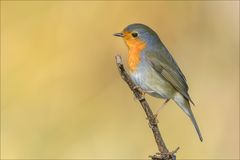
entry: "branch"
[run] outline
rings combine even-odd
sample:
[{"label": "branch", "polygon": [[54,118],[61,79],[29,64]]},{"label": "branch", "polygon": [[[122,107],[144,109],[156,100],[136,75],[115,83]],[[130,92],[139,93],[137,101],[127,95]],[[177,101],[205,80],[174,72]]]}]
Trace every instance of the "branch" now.
[{"label": "branch", "polygon": [[152,111],[143,94],[140,88],[134,84],[130,77],[126,71],[123,65],[121,56],[120,55],[116,55],[115,57],[117,66],[119,71],[122,78],[128,85],[130,89],[131,89],[135,96],[139,101],[147,116],[148,122],[149,120],[149,125],[152,130],[155,140],[157,144],[158,149],[160,153],[156,153],[155,155],[149,156],[153,159],[151,160],[176,160],[176,158],[175,154],[179,148],[179,147],[174,151],[173,152],[169,152],[163,140],[158,127],[156,119]]}]

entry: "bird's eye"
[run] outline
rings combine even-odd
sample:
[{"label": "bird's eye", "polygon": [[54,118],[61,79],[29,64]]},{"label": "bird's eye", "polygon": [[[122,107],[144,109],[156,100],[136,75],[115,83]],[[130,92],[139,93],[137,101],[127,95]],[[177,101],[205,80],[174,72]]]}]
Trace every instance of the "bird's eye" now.
[{"label": "bird's eye", "polygon": [[138,33],[134,32],[132,34],[133,37],[137,37],[138,35]]}]

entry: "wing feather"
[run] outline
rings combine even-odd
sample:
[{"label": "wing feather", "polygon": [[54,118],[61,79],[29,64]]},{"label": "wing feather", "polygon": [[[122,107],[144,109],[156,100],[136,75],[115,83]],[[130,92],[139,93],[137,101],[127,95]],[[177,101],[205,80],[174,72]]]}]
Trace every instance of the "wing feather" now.
[{"label": "wing feather", "polygon": [[[191,99],[188,93],[188,85],[187,85],[185,76],[183,74],[175,61],[171,55],[165,47],[163,48],[162,48],[157,52],[148,52],[146,55],[147,60],[149,61],[155,71],[163,77],[179,92],[194,105],[194,103]],[[157,53],[158,54],[153,54],[153,53]],[[160,53],[161,51],[161,55]]]}]

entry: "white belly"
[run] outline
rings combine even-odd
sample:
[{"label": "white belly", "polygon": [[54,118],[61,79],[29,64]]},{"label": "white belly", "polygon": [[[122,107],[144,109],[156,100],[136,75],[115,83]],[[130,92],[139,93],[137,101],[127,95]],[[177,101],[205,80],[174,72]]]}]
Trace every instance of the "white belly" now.
[{"label": "white belly", "polygon": [[150,66],[145,64],[146,65],[139,65],[137,70],[133,72],[130,72],[130,76],[137,86],[141,87],[142,90],[147,93],[153,96],[162,98],[167,99],[172,98],[175,92],[175,90],[169,82],[168,82],[162,77]]}]

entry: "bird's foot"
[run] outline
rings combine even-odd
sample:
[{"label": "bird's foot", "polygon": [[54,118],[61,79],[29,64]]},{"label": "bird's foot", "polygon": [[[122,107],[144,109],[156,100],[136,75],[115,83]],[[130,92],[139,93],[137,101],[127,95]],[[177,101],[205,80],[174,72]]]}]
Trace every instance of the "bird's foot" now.
[{"label": "bird's foot", "polygon": [[143,100],[145,97],[145,93],[140,86],[134,86],[133,88],[135,96],[134,98],[135,102],[137,100]]},{"label": "bird's foot", "polygon": [[151,118],[146,117],[146,119],[150,122],[148,124],[150,128],[152,128],[158,124],[159,123],[158,119],[157,119],[154,117],[150,119]]},{"label": "bird's foot", "polygon": [[139,86],[135,86],[134,85],[133,90],[138,91],[143,97],[145,94],[145,93],[141,87]]},{"label": "bird's foot", "polygon": [[158,115],[158,113],[156,113],[155,115],[154,113],[154,118],[157,119]]}]

